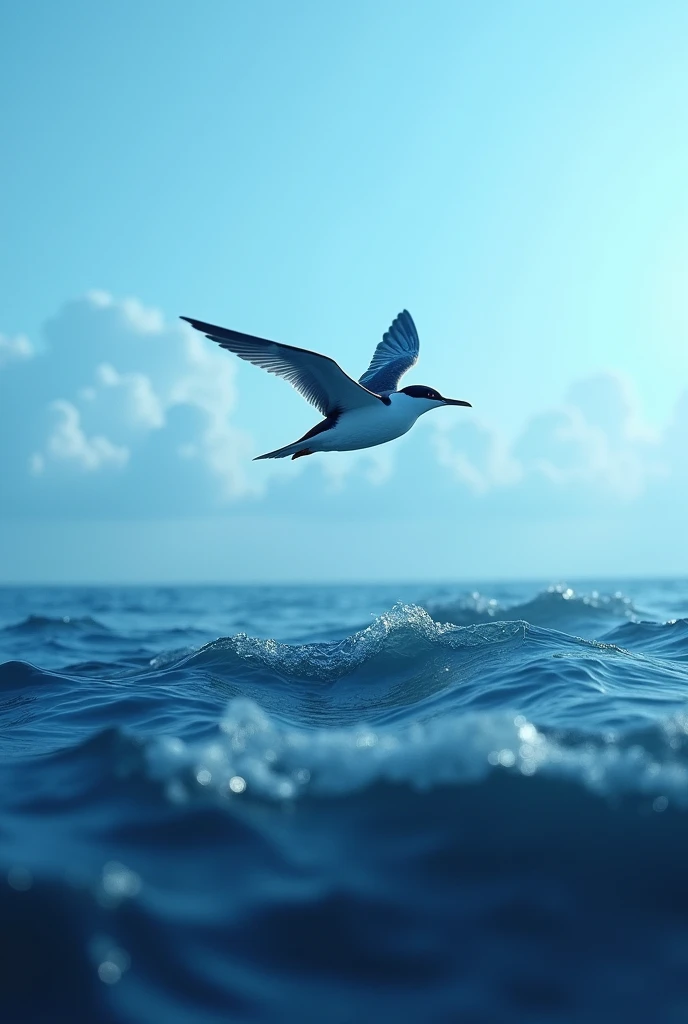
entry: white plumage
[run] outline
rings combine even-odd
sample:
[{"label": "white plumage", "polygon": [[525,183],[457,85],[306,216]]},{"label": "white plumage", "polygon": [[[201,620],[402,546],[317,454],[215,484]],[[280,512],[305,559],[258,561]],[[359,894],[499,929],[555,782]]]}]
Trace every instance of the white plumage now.
[{"label": "white plumage", "polygon": [[186,317],[181,318],[215,342],[244,359],[288,380],[304,398],[316,407],[325,418],[299,440],[257,458],[266,459],[306,456],[321,451],[344,451],[361,449],[385,443],[406,433],[422,413],[444,405],[470,406],[468,402],[444,398],[434,389],[419,385],[396,390],[401,377],[418,360],[419,340],[415,325],[408,311],[404,310],[397,317],[377,347],[370,365],[358,382],[345,373],[333,359],[315,352],[245,334]]}]

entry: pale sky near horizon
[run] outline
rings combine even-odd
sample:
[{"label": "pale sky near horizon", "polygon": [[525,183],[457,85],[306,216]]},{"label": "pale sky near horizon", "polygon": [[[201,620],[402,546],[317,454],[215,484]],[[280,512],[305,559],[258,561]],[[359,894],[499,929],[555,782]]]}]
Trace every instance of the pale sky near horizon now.
[{"label": "pale sky near horizon", "polygon": [[[4,144],[0,217],[0,580],[254,580],[550,577],[687,573],[688,553],[680,542],[688,490],[688,199],[687,71],[688,6],[678,2],[484,2],[361,0],[347,4],[150,0],[146,3],[28,2],[0,10],[0,135]],[[176,318],[185,314],[326,352],[359,377],[383,331],[403,306],[413,313],[421,338],[421,361],[406,379],[473,402],[473,411],[445,410],[426,416],[408,438],[360,458],[316,457],[293,464],[251,463],[251,456],[292,441],[320,418],[284,382],[188,338]]]}]

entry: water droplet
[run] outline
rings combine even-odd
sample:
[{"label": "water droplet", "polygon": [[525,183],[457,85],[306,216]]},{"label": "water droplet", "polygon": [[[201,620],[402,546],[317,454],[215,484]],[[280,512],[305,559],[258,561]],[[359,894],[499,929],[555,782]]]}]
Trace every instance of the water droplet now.
[{"label": "water droplet", "polygon": [[137,874],[118,862],[113,861],[108,863],[103,867],[102,887],[105,894],[110,897],[121,899],[137,895],[141,888],[141,880]]},{"label": "water droplet", "polygon": [[377,742],[377,738],[376,734],[371,732],[372,733],[363,733],[358,735],[356,739],[356,745],[360,748],[374,746]]},{"label": "water droplet", "polygon": [[101,963],[98,968],[98,973],[100,980],[109,985],[117,983],[121,978],[122,972],[119,966],[111,960],[106,960]]},{"label": "water droplet", "polygon": [[528,743],[533,743],[537,738],[537,731],[534,725],[526,722],[519,728],[519,736],[522,741]]}]

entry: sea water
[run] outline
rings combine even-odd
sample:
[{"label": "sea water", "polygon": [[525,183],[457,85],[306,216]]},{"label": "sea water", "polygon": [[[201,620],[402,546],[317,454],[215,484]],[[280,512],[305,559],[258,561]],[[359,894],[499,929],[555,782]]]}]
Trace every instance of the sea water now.
[{"label": "sea water", "polygon": [[5,1024],[223,1024],[227,1022],[490,1024],[553,1022],[688,1022],[688,583],[684,581],[600,581],[578,585],[100,588],[7,588],[0,590],[0,1020]]}]

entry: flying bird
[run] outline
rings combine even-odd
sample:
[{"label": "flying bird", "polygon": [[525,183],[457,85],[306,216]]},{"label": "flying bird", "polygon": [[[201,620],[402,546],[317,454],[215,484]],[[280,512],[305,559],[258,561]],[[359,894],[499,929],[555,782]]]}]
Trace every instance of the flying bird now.
[{"label": "flying bird", "polygon": [[369,367],[357,382],[342,370],[332,358],[312,351],[264,339],[187,317],[180,317],[212,340],[241,358],[285,379],[323,415],[324,419],[295,442],[257,457],[261,459],[298,458],[319,452],[358,450],[383,444],[405,434],[422,414],[443,406],[470,406],[470,402],[445,398],[433,388],[421,385],[411,385],[398,390],[399,379],[417,362],[419,351],[418,333],[410,313],[404,309],[395,319],[376,349]]}]

